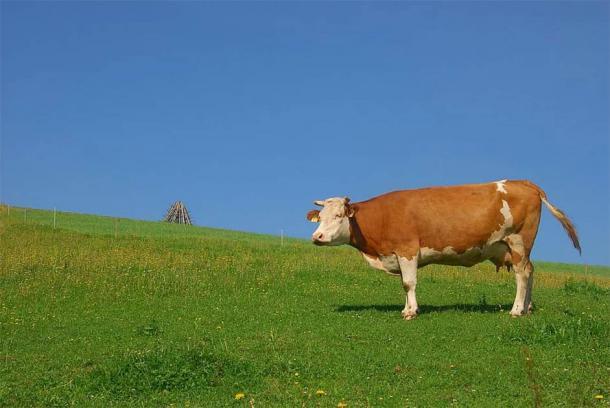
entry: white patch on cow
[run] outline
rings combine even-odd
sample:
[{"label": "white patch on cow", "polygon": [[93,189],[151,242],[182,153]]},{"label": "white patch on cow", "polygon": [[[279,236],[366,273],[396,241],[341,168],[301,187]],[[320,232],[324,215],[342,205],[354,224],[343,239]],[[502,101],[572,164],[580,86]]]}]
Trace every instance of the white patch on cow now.
[{"label": "white patch on cow", "polygon": [[419,260],[426,262],[432,260],[442,259],[445,258],[449,258],[457,255],[457,253],[451,246],[447,246],[440,251],[432,248],[424,247],[420,248],[419,256]]},{"label": "white patch on cow", "polygon": [[505,179],[495,182],[495,183],[497,187],[497,191],[501,192],[502,193],[507,194],[507,190],[505,188],[505,183],[508,181]]},{"label": "white patch on cow", "polygon": [[[441,258],[443,254],[442,251],[439,251],[432,248],[426,247],[421,247],[419,253],[419,261],[425,263],[436,260]],[[446,248],[450,248],[452,247],[448,247]]]},{"label": "white patch on cow", "polygon": [[502,207],[500,211],[504,218],[504,224],[500,225],[499,229],[493,232],[487,241],[487,244],[490,245],[496,242],[505,238],[508,232],[513,226],[513,217],[508,204],[506,200],[502,200]]},{"label": "white patch on cow", "polygon": [[395,255],[375,257],[361,252],[364,258],[369,264],[373,268],[384,271],[392,275],[400,274],[400,267]]},{"label": "white patch on cow", "polygon": [[522,236],[518,234],[510,234],[506,239],[509,243],[511,250],[517,253],[523,257],[525,255],[525,251]]},{"label": "white patch on cow", "polygon": [[384,269],[383,264],[379,258],[370,256],[363,252],[360,253],[362,254],[364,259],[368,262],[370,266],[376,269],[383,270],[385,271],[385,267]]},{"label": "white patch on cow", "polygon": [[384,269],[389,273],[394,274],[400,274],[400,268],[398,260],[396,255],[382,256],[384,255],[380,256],[380,260],[383,265]]}]

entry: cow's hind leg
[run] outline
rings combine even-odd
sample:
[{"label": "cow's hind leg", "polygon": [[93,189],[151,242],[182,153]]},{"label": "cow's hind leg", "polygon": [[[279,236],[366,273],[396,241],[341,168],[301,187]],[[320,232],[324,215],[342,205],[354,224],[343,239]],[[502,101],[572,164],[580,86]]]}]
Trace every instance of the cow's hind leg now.
[{"label": "cow's hind leg", "polygon": [[532,264],[528,258],[523,258],[521,262],[517,265],[515,265],[515,272],[517,289],[514,303],[510,314],[515,317],[523,315],[530,311],[531,301],[531,296],[533,281],[533,275],[534,269]]},{"label": "cow's hind leg", "polygon": [[416,296],[417,272],[417,264],[418,260],[416,255],[414,255],[409,257],[396,254],[400,267],[402,284],[406,294],[406,298],[405,307],[401,314],[406,320],[410,320],[416,317],[419,310],[417,303]]},{"label": "cow's hind leg", "polygon": [[512,234],[505,239],[511,249],[511,255],[513,267],[515,272],[516,286],[516,294],[514,303],[510,313],[514,317],[520,316],[531,312],[532,306],[532,291],[534,275],[534,268],[529,258],[535,235],[535,230],[533,234]]},{"label": "cow's hind leg", "polygon": [[528,281],[526,296],[527,306],[528,304],[527,312],[528,314],[532,312],[533,308],[532,297],[532,292],[534,276],[534,267],[530,260],[530,268],[531,268],[529,276]]}]

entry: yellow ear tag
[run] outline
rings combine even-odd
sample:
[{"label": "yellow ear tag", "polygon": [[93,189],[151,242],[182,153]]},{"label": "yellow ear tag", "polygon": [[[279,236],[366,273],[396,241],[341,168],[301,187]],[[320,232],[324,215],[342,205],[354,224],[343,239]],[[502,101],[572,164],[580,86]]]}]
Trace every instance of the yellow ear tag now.
[{"label": "yellow ear tag", "polygon": [[318,216],[312,216],[311,221],[312,222],[319,222],[320,220]]}]

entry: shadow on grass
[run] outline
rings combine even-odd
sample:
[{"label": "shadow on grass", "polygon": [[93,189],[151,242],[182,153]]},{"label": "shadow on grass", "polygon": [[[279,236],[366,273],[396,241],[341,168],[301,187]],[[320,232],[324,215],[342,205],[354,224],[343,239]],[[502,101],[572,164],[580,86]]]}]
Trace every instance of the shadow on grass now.
[{"label": "shadow on grass", "polygon": [[[419,305],[420,313],[428,313],[452,311],[483,313],[494,313],[504,311],[510,311],[512,304],[504,304],[500,305],[490,304],[460,304],[438,305]],[[336,311],[341,313],[350,312],[357,312],[373,310],[379,312],[399,312],[403,310],[404,306],[402,305],[385,305],[376,304],[372,305],[339,305],[336,307]]]}]

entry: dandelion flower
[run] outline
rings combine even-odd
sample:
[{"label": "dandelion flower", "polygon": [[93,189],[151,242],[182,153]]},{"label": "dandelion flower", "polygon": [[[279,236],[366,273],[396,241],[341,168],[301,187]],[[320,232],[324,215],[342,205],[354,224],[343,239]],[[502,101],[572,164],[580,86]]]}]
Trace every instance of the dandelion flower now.
[{"label": "dandelion flower", "polygon": [[237,400],[240,400],[244,398],[245,396],[246,395],[242,392],[238,392],[240,393],[236,393],[234,397],[236,401]]},{"label": "dandelion flower", "polygon": [[316,391],[316,395],[318,396],[322,396],[326,395],[326,392],[323,390],[319,389]]},{"label": "dandelion flower", "polygon": [[342,401],[337,404],[337,408],[346,408],[347,406],[348,405],[344,402]]},{"label": "dandelion flower", "polygon": [[602,399],[604,399],[604,396],[602,394],[598,394],[593,398],[601,400]]}]

